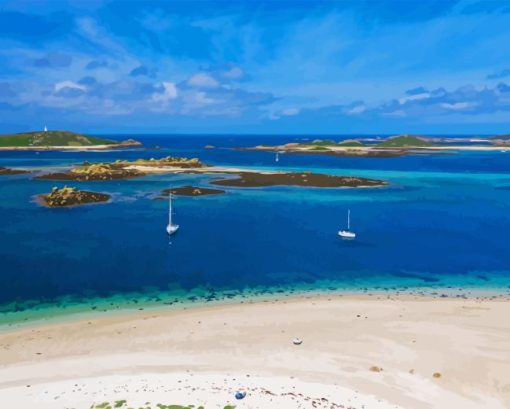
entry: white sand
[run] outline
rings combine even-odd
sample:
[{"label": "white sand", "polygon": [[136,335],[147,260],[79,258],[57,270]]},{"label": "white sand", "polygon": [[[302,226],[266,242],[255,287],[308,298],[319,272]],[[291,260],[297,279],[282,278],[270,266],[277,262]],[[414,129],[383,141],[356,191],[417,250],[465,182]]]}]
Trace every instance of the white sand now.
[{"label": "white sand", "polygon": [[[441,299],[413,296],[385,297],[326,295],[283,300],[197,308],[179,311],[171,310],[145,311],[70,322],[41,324],[0,333],[0,401],[4,408],[89,408],[94,403],[125,399],[134,407],[147,402],[171,404],[201,404],[208,408],[221,408],[229,402],[240,408],[341,408],[390,408],[501,409],[510,407],[510,304],[509,300]],[[249,392],[244,400],[236,402],[232,394],[242,386]],[[291,341],[296,335],[303,339],[303,345],[294,346]],[[374,366],[383,368],[379,373],[369,369]],[[435,371],[442,377],[433,378]]]}]

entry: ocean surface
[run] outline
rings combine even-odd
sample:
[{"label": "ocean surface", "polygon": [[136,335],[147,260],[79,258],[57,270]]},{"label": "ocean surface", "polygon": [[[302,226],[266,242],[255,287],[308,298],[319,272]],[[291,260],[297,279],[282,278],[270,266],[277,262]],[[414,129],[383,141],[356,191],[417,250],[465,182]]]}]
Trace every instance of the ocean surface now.
[{"label": "ocean surface", "polygon": [[[145,149],[104,152],[0,152],[0,166],[45,169],[69,166],[77,163],[172,156],[197,157],[209,164],[261,169],[304,170],[339,175],[354,175],[387,180],[390,186],[384,188],[326,189],[295,187],[248,188],[227,188],[227,194],[192,198],[178,197],[174,202],[174,219],[180,226],[179,232],[170,238],[166,234],[167,202],[153,199],[162,189],[185,185],[207,186],[216,175],[162,175],[116,181],[68,183],[83,189],[113,194],[111,203],[63,209],[49,209],[39,206],[33,197],[65,183],[32,179],[30,175],[1,176],[0,183],[0,320],[40,308],[66,309],[70,305],[117,304],[169,303],[197,299],[214,300],[222,295],[254,294],[291,289],[430,288],[510,288],[510,152],[463,152],[445,155],[422,155],[388,158],[345,158],[336,156],[284,154],[277,163],[272,152],[233,151],[232,147],[291,142],[301,138],[289,136],[262,136],[166,135],[150,136],[128,135],[143,142]],[[345,228],[348,208],[352,216],[352,227],[359,237],[353,241],[342,240],[336,235],[339,229]],[[204,145],[214,145],[216,149],[204,149]]]}]

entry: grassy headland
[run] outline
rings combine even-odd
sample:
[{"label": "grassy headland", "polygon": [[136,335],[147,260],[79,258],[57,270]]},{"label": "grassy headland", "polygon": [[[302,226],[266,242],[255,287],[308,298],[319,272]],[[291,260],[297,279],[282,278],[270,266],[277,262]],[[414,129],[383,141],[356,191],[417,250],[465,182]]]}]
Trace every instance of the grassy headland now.
[{"label": "grassy headland", "polygon": [[88,136],[74,132],[59,130],[49,131],[30,132],[2,135],[0,135],[0,148],[21,148],[25,149],[46,148],[74,147],[78,148],[83,147],[101,147],[105,146],[110,147],[124,147],[141,145],[140,142],[130,139],[120,141],[104,138]]}]

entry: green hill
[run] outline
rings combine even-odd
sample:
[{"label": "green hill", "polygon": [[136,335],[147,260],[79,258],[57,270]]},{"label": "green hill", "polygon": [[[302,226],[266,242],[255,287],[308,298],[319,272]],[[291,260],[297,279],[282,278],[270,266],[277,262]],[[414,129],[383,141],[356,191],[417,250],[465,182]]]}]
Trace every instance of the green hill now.
[{"label": "green hill", "polygon": [[0,137],[0,147],[22,147],[39,146],[43,147],[60,146],[84,146],[107,145],[117,144],[121,142],[114,140],[96,137],[88,136],[68,131],[41,131],[39,132],[32,132],[2,135]]},{"label": "green hill", "polygon": [[318,139],[311,142],[308,142],[301,145],[310,145],[318,147],[334,146],[357,147],[363,146],[363,144],[359,141],[355,139],[349,139],[342,141],[338,142],[334,140],[330,139],[326,139],[322,140]]},{"label": "green hill", "polygon": [[435,145],[422,137],[411,135],[400,135],[398,136],[391,137],[382,142],[377,145],[379,147],[403,147],[401,148],[408,147],[427,147]]},{"label": "green hill", "polygon": [[354,139],[348,139],[337,143],[338,146],[353,147],[359,147],[364,146],[362,142],[358,140]]}]

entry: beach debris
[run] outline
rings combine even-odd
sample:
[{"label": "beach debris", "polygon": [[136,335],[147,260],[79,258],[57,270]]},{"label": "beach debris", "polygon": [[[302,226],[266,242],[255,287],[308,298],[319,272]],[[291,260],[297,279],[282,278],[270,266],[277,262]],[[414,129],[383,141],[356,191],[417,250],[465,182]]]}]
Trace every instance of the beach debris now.
[{"label": "beach debris", "polygon": [[238,390],[235,394],[235,398],[238,400],[240,400],[244,399],[246,395],[246,391],[242,390]]},{"label": "beach debris", "polygon": [[292,340],[292,341],[294,345],[301,345],[303,341],[299,338],[297,337]]},{"label": "beach debris", "polygon": [[433,378],[439,379],[442,375],[440,374],[442,373],[436,372],[434,373],[433,374]]},{"label": "beach debris", "polygon": [[370,371],[375,372],[380,372],[384,370],[380,367],[376,366],[373,366],[369,368]]}]

